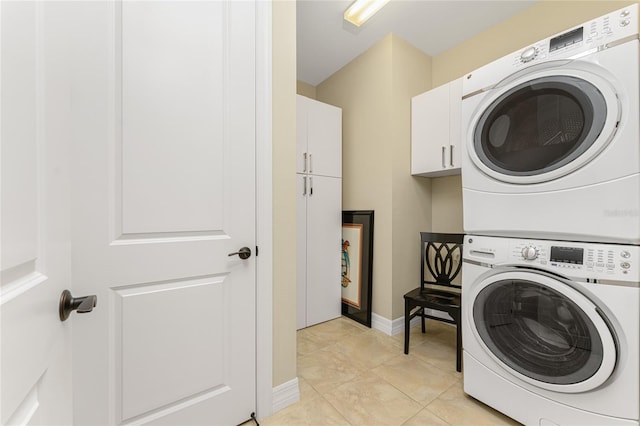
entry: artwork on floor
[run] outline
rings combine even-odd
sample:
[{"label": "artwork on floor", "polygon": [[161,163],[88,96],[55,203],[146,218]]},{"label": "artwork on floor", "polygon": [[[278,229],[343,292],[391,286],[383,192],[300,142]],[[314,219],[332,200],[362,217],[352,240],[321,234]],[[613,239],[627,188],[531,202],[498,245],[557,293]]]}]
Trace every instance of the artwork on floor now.
[{"label": "artwork on floor", "polygon": [[373,237],[373,227],[374,213],[371,209],[366,211],[342,211],[342,242],[341,265],[342,307],[342,314],[371,328],[372,283]]}]

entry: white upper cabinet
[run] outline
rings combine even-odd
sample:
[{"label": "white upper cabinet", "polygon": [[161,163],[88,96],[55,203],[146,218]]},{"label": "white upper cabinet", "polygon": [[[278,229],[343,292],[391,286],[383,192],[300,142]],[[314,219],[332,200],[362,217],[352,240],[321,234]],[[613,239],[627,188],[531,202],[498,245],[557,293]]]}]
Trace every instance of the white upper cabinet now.
[{"label": "white upper cabinet", "polygon": [[431,177],[460,174],[461,132],[461,122],[460,118],[462,89],[462,79],[458,79],[412,98],[412,137],[411,174],[415,175]]},{"label": "white upper cabinet", "polygon": [[305,173],[322,176],[341,177],[342,173],[342,149],[341,145],[342,135],[342,112],[340,108],[326,104],[298,95],[297,100],[298,104],[297,111],[297,173]]}]

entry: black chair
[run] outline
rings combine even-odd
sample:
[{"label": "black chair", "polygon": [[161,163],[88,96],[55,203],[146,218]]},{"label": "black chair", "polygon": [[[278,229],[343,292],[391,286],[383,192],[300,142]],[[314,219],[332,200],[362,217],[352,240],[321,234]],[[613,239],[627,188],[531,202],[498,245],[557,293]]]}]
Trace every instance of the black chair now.
[{"label": "black chair", "polygon": [[[462,247],[464,234],[431,233],[421,232],[421,286],[404,295],[405,303],[405,334],[404,353],[409,354],[410,322],[416,316],[421,317],[422,333],[425,333],[425,318],[436,320],[456,325],[457,340],[456,357],[456,371],[461,372],[462,337],[461,332],[461,285],[451,283],[460,273],[462,262]],[[446,312],[452,319],[431,315],[426,313],[425,309]]]}]

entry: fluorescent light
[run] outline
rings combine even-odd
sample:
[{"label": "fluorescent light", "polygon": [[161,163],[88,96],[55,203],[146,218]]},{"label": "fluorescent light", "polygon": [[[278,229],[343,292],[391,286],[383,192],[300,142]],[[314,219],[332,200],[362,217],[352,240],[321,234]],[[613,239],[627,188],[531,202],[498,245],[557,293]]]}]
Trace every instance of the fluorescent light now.
[{"label": "fluorescent light", "polygon": [[344,13],[343,18],[347,21],[358,27],[365,23],[370,18],[385,5],[391,0],[356,0],[351,5]]}]

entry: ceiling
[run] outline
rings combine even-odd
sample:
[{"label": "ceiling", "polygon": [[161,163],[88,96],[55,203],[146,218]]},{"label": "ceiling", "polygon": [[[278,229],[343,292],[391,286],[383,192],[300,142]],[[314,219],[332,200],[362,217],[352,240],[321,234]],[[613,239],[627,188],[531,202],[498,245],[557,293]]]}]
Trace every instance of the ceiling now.
[{"label": "ceiling", "polygon": [[391,32],[401,37],[430,56],[434,56],[450,48],[533,5],[537,1],[513,0],[392,0],[359,29],[342,21],[343,13],[353,0],[297,0],[297,79],[316,86]]}]

